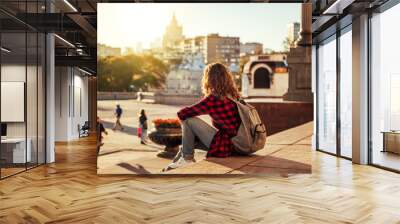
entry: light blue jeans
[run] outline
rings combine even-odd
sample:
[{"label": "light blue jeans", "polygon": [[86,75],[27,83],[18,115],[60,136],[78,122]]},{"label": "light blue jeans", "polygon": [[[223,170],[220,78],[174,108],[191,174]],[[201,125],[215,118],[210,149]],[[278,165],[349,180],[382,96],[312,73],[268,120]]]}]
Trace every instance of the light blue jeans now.
[{"label": "light blue jeans", "polygon": [[214,137],[217,132],[216,128],[210,125],[201,119],[197,117],[193,117],[187,119],[182,122],[182,148],[175,157],[174,162],[178,160],[182,155],[186,159],[194,159],[194,151],[197,147],[197,149],[208,150],[211,143]]},{"label": "light blue jeans", "polygon": [[147,129],[143,129],[143,125],[139,125],[140,128],[142,128],[141,141],[144,142],[146,141],[147,137]]}]

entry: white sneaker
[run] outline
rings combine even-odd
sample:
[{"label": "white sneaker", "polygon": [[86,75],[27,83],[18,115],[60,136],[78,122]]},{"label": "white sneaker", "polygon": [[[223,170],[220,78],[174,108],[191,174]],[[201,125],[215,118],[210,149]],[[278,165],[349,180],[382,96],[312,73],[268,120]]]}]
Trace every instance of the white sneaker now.
[{"label": "white sneaker", "polygon": [[163,169],[163,171],[167,171],[173,169],[175,169],[181,167],[187,166],[195,163],[195,160],[193,159],[187,160],[182,157],[181,157],[176,161],[174,162],[169,164],[166,168]]}]

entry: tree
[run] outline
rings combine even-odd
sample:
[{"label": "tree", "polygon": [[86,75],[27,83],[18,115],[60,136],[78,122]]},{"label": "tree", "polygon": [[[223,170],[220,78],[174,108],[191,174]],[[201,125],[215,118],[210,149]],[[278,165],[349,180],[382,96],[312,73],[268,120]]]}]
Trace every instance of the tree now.
[{"label": "tree", "polygon": [[243,73],[244,67],[250,59],[250,56],[246,55],[247,56],[242,56],[240,57],[239,66],[240,69],[239,70],[241,75]]},{"label": "tree", "polygon": [[283,42],[282,45],[283,43],[284,52],[289,52],[291,47],[295,46],[295,41],[290,39],[289,37],[286,37]]},{"label": "tree", "polygon": [[148,87],[159,88],[163,87],[167,73],[169,72],[169,66],[158,59],[151,55],[142,55],[130,54],[123,56],[118,56],[100,57],[98,60],[98,85],[99,91],[131,91],[132,84],[137,91],[140,88],[146,91]]}]

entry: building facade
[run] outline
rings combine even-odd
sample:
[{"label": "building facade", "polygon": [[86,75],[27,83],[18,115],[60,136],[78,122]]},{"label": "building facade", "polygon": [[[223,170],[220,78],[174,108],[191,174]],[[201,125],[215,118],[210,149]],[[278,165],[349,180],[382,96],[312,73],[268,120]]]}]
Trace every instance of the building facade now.
[{"label": "building facade", "polygon": [[103,44],[97,44],[97,55],[101,57],[114,56],[121,56],[121,48],[117,48],[108,46]]},{"label": "building facade", "polygon": [[197,96],[201,94],[201,80],[203,75],[203,71],[205,67],[203,55],[201,54],[195,54],[197,55],[188,56],[184,58],[182,63],[178,66],[172,69],[167,76],[166,83],[166,89],[168,94],[179,95],[195,95]]},{"label": "building facade", "polygon": [[[170,23],[166,28],[163,38],[162,47],[163,54],[162,58],[167,61],[178,61],[187,57],[191,57],[199,54],[204,59],[204,63],[206,64],[214,62],[221,62],[229,66],[233,63],[234,64],[239,65],[240,55],[240,44],[239,37],[220,36],[219,34],[209,34],[205,36],[198,36],[190,38],[186,38],[183,34],[183,28],[179,25],[175,15],[173,15]],[[258,45],[256,51],[260,51]],[[261,50],[262,52],[262,45]]]},{"label": "building facade", "polygon": [[263,44],[261,43],[253,42],[250,42],[246,43],[241,43],[240,46],[240,56],[251,55],[258,55],[263,54]]},{"label": "building facade", "polygon": [[173,14],[171,21],[168,26],[167,26],[163,37],[162,44],[163,48],[166,49],[175,49],[180,47],[181,43],[184,39],[182,26],[179,25],[175,16],[175,14]]},{"label": "building facade", "polygon": [[288,72],[287,67],[284,60],[274,60],[275,58],[268,55],[254,55],[256,56],[251,56],[249,61],[244,65],[242,77],[242,96],[252,98],[258,97],[281,98],[287,92],[288,88]]},{"label": "building facade", "polygon": [[182,41],[181,48],[183,53],[188,56],[201,54],[204,59],[204,63],[221,62],[229,66],[233,63],[234,64],[239,65],[240,53],[240,44],[239,37],[220,36],[219,34],[210,34],[206,36],[199,36],[192,38],[188,38]]},{"label": "building facade", "polygon": [[187,38],[182,42],[182,46],[184,54],[185,55],[189,56],[192,55],[196,55],[201,54],[204,58],[206,54],[207,56],[207,47],[206,43],[207,39],[203,36],[199,36],[191,38]]},{"label": "building facade", "polygon": [[300,23],[298,22],[294,22],[287,25],[287,36],[289,40],[289,43],[293,43],[298,40],[298,39],[300,35]]},{"label": "building facade", "polygon": [[219,34],[210,34],[206,36],[206,50],[205,61],[208,65],[208,63],[217,62],[221,62],[227,65],[233,64],[239,64],[240,54],[240,42],[239,37],[219,36]]}]

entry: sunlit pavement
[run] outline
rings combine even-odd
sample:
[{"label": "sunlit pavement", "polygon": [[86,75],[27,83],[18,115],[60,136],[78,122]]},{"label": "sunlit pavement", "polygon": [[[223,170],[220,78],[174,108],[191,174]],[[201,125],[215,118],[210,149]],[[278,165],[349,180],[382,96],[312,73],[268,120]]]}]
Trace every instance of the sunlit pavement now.
[{"label": "sunlit pavement", "polygon": [[[189,166],[166,172],[161,170],[171,162],[169,159],[160,158],[155,155],[164,147],[153,144],[145,145],[140,145],[140,140],[137,136],[138,114],[141,109],[145,109],[149,120],[149,128],[152,129],[151,120],[158,118],[176,118],[176,112],[183,106],[176,106],[140,103],[135,100],[123,100],[119,101],[98,101],[98,115],[104,122],[109,135],[105,135],[104,144],[100,151],[98,159],[98,174],[212,174],[275,174],[286,175],[300,173],[311,173],[310,159],[311,155],[311,145],[312,123],[308,123],[276,134],[268,137],[268,143],[264,149],[251,156],[241,157],[217,158],[209,158],[205,161],[205,152],[198,150],[196,152],[196,164]],[[121,121],[124,126],[124,131],[111,131],[115,119],[113,115],[116,103],[120,104],[124,111]]]}]

